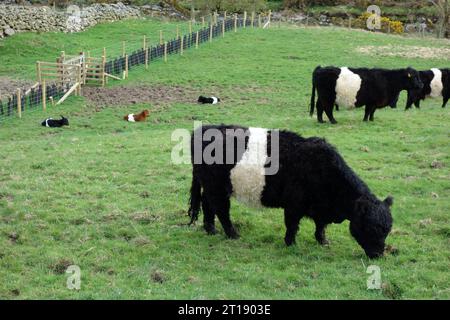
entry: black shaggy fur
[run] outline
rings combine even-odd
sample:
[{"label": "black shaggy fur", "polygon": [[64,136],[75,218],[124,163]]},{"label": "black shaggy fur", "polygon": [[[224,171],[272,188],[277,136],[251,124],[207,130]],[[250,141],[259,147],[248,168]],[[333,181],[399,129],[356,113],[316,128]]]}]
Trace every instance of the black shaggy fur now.
[{"label": "black shaggy fur", "polygon": [[[212,97],[199,96],[198,101],[198,103],[207,104],[213,104],[214,100]],[[221,101],[220,98],[217,98],[217,102],[220,102]]]},{"label": "black shaggy fur", "polygon": [[[389,197],[382,201],[378,200],[363,181],[356,175],[334,148],[323,139],[315,137],[304,138],[290,131],[279,131],[279,171],[274,175],[265,175],[265,186],[261,196],[262,206],[284,209],[286,231],[285,242],[288,246],[294,244],[301,218],[308,217],[314,220],[316,226],[315,237],[320,244],[326,244],[325,227],[331,223],[339,223],[350,219],[350,232],[369,257],[374,258],[384,254],[385,240],[392,227],[390,208],[393,199]],[[192,223],[197,220],[201,208],[204,214],[204,227],[208,234],[215,234],[215,215],[217,215],[227,236],[236,239],[238,235],[230,219],[230,198],[233,192],[230,176],[230,171],[241,158],[244,151],[235,151],[234,164],[195,164],[192,157],[193,169],[189,214]],[[194,143],[200,143],[203,151],[210,142],[199,138],[198,131],[191,139],[191,154],[194,154]],[[224,135],[227,128],[241,128],[248,132],[246,127],[219,125],[221,126],[204,126],[200,128],[201,134],[210,128],[219,129]],[[272,131],[268,131],[267,151],[270,158]],[[243,136],[235,139],[245,139],[245,147],[247,148],[248,136]],[[224,158],[228,150],[224,146]]]},{"label": "black shaggy fur", "polygon": [[[389,106],[394,107],[398,99],[399,93],[403,90],[421,89],[423,85],[416,70],[411,68],[393,70],[381,69],[353,68],[348,68],[354,73],[358,74],[362,80],[361,86],[357,94],[355,107],[360,107],[365,106],[364,121],[370,120],[374,121],[374,114],[377,108],[382,108]],[[323,112],[325,112],[331,123],[337,123],[333,115],[333,108],[336,98],[336,83],[342,69],[335,67],[323,67],[318,66],[314,71],[312,77],[312,92],[310,108],[310,114],[313,115],[315,106],[317,109],[317,117],[319,122],[323,123]],[[318,94],[317,103],[315,100],[315,95],[316,89]]]},{"label": "black shaggy fur", "polygon": [[[429,70],[419,71],[419,75],[421,80],[423,84],[423,88],[419,90],[408,90],[408,95],[407,100],[406,109],[410,109],[413,103],[416,108],[420,108],[420,104],[421,100],[425,100],[429,96],[431,92],[431,82],[434,77],[433,71]],[[443,101],[442,108],[445,107],[450,98],[450,69],[439,69],[442,73],[442,77],[443,91],[442,90]]]},{"label": "black shaggy fur", "polygon": [[49,118],[45,120],[41,123],[42,126],[55,127],[61,127],[66,125],[67,127],[69,124],[69,123],[68,119],[63,116],[61,116],[61,119],[57,120],[55,120],[51,118]]}]

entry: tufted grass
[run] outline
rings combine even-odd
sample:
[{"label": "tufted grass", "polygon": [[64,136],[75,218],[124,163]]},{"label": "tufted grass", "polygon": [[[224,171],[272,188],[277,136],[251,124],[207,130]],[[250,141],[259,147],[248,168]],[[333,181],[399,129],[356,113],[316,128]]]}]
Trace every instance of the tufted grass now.
[{"label": "tufted grass", "polygon": [[[6,299],[64,298],[69,299],[181,299],[446,299],[450,298],[449,273],[450,252],[449,145],[449,109],[440,109],[440,101],[425,101],[421,110],[404,111],[405,93],[401,97],[399,108],[376,111],[374,123],[362,123],[363,109],[336,112],[337,125],[319,124],[308,115],[311,72],[316,65],[336,65],[427,68],[448,66],[444,60],[408,59],[397,57],[369,56],[354,52],[356,47],[370,45],[415,45],[435,47],[449,46],[449,42],[406,38],[337,29],[284,27],[265,30],[244,30],[187,52],[184,56],[170,57],[168,63],[154,62],[149,69],[130,72],[130,78],[120,85],[177,85],[197,94],[215,94],[224,100],[218,107],[174,102],[157,109],[154,105],[142,104],[106,108],[97,112],[88,100],[74,97],[60,107],[42,112],[34,112],[0,125],[0,297]],[[386,242],[398,248],[398,254],[370,261],[349,234],[348,223],[329,226],[327,233],[332,245],[324,248],[315,243],[313,222],[302,220],[296,246],[287,249],[283,244],[284,228],[282,210],[255,210],[232,202],[232,219],[242,234],[240,240],[226,240],[221,228],[217,236],[207,236],[199,225],[186,227],[186,212],[191,175],[190,166],[171,164],[171,132],[178,128],[192,129],[194,118],[209,123],[229,123],[292,130],[306,136],[325,137],[336,146],[350,165],[379,197],[394,195],[394,228]],[[4,42],[2,52],[12,52],[12,46],[29,46],[28,40],[56,42],[76,36],[87,45],[99,44],[114,37],[118,29],[135,28],[137,22],[130,21],[99,26],[79,35],[20,35]],[[366,290],[366,267],[373,263],[381,268],[382,290]],[[67,290],[65,269],[70,263],[81,267],[81,291]],[[41,119],[62,113],[69,117],[72,126],[60,129],[48,129],[38,126]],[[124,114],[145,108],[155,109],[149,122],[130,124],[120,119]],[[22,57],[7,54],[10,63],[22,63]],[[48,47],[48,54],[58,54],[56,44]],[[39,48],[29,48],[30,55],[39,55]]]}]

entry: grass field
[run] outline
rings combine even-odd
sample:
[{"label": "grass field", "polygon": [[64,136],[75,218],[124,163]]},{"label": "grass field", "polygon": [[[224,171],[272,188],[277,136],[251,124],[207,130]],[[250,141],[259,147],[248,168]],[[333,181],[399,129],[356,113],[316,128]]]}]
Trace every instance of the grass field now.
[{"label": "grass field", "polygon": [[[152,63],[149,70],[132,71],[122,86],[179,87],[188,95],[215,94],[224,100],[219,106],[200,106],[195,103],[173,101],[160,104],[130,104],[97,108],[84,98],[72,97],[60,107],[24,114],[23,118],[0,123],[0,298],[147,299],[253,299],[373,299],[450,299],[450,239],[449,108],[440,109],[440,101],[426,100],[420,110],[404,111],[405,93],[401,97],[399,108],[376,111],[374,123],[362,123],[363,109],[336,112],[337,125],[319,124],[308,115],[308,103],[311,92],[311,71],[318,65],[377,66],[391,68],[413,66],[417,68],[448,67],[448,61],[364,55],[355,51],[358,46],[376,45],[448,47],[449,41],[408,39],[365,32],[334,29],[281,27],[269,29],[241,30],[179,56]],[[218,235],[207,236],[199,224],[188,228],[186,212],[191,175],[190,165],[172,165],[170,158],[172,148],[171,133],[178,128],[192,129],[194,119],[209,123],[227,123],[292,130],[303,135],[324,137],[337,147],[351,167],[363,178],[378,197],[394,195],[394,227],[386,242],[398,248],[398,254],[370,261],[349,234],[347,222],[328,227],[329,247],[321,247],[313,240],[314,223],[302,220],[296,247],[286,248],[283,241],[284,231],[282,210],[254,210],[232,201],[232,218],[241,233],[240,240],[226,240],[221,229]],[[100,47],[125,33],[125,29],[158,31],[158,22],[130,21],[98,26],[78,35],[46,34],[23,34],[4,40],[0,48],[0,56],[12,68],[58,54],[62,44],[71,43],[70,49]],[[81,290],[67,290],[65,269],[73,263],[81,268]],[[381,290],[367,290],[367,265],[379,265],[383,284]],[[64,129],[50,129],[39,126],[43,118],[65,114],[72,124]],[[153,110],[150,121],[143,123],[126,123],[120,117],[144,108]],[[15,48],[26,47],[27,57],[16,54]]]}]

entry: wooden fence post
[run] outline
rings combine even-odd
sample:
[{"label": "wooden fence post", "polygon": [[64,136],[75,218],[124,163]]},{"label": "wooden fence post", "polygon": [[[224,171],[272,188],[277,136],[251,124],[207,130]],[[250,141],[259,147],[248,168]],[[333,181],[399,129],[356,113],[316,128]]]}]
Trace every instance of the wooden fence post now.
[{"label": "wooden fence post", "polygon": [[213,26],[213,24],[210,24],[210,29],[209,38],[209,42],[212,42]]},{"label": "wooden fence post", "polygon": [[40,84],[42,80],[41,74],[41,70],[40,63],[38,60],[36,63],[37,80]]},{"label": "wooden fence post", "polygon": [[46,108],[46,82],[44,78],[41,83],[42,93],[42,103],[43,109],[45,112]]},{"label": "wooden fence post", "polygon": [[125,45],[125,41],[122,41],[122,57],[125,57],[126,53]]},{"label": "wooden fence post", "polygon": [[188,25],[189,27],[189,32],[191,35],[192,31],[192,21],[190,20]]},{"label": "wooden fence post", "polygon": [[225,18],[222,22],[222,37],[226,36],[225,35],[225,21],[226,23]]},{"label": "wooden fence post", "polygon": [[81,96],[82,94],[81,88],[82,84],[82,66],[80,65],[78,66],[77,67],[77,78],[78,86],[77,95]]},{"label": "wooden fence post", "polygon": [[164,31],[160,30],[160,45],[164,44],[163,43],[163,32]]},{"label": "wooden fence post", "polygon": [[165,42],[164,45],[164,62],[167,62],[167,42]]},{"label": "wooden fence post", "polygon": [[62,64],[57,66],[57,73],[60,74],[59,80],[60,80],[62,86],[64,86],[65,80],[64,74],[65,70],[64,71],[63,63],[65,59],[65,52],[63,51],[61,51],[61,55],[60,56],[56,61],[58,64]]},{"label": "wooden fence post", "polygon": [[271,20],[271,14],[272,14],[271,10],[269,10],[268,19],[268,23],[267,27],[270,28]]},{"label": "wooden fence post", "polygon": [[185,37],[181,37],[180,44],[180,55],[183,55],[184,38]]},{"label": "wooden fence post", "polygon": [[247,11],[244,11],[244,12],[243,27],[246,28],[247,13]]},{"label": "wooden fence post", "polygon": [[202,19],[202,29],[205,25],[205,20],[204,16],[200,19]]},{"label": "wooden fence post", "polygon": [[143,45],[144,52],[145,58],[145,68],[148,69],[148,56],[147,41],[146,37],[144,34]]},{"label": "wooden fence post", "polygon": [[251,25],[252,29],[254,26],[254,21],[255,13],[256,12],[252,11],[251,18]]},{"label": "wooden fence post", "polygon": [[237,32],[237,15],[238,14],[234,13],[234,32]]},{"label": "wooden fence post", "polygon": [[196,32],[196,37],[195,48],[198,49],[199,43],[199,31]]},{"label": "wooden fence post", "polygon": [[258,28],[261,28],[261,14],[258,14]]},{"label": "wooden fence post", "polygon": [[82,75],[82,82],[80,83],[85,84],[86,84],[86,80],[87,66],[87,61],[85,53],[83,52],[82,54],[84,58],[84,63],[82,65],[82,71],[81,69]]},{"label": "wooden fence post", "polygon": [[126,53],[125,58],[125,68],[124,75],[124,79],[128,78],[128,56]]},{"label": "wooden fence post", "polygon": [[19,118],[23,117],[22,116],[22,105],[21,94],[21,90],[19,87],[17,90],[17,110]]},{"label": "wooden fence post", "polygon": [[177,25],[176,28],[176,39],[178,40],[180,36],[179,31],[179,25]]},{"label": "wooden fence post", "polygon": [[108,80],[105,74],[106,57],[106,49],[104,46],[103,50],[102,63],[102,75],[101,73],[102,79],[102,87],[104,87]]}]

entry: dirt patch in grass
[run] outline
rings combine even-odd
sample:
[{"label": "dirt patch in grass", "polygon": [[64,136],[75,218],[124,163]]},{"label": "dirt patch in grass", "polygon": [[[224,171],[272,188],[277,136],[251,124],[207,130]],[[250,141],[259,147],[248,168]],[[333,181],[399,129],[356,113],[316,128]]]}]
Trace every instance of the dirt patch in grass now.
[{"label": "dirt patch in grass", "polygon": [[22,91],[25,91],[31,87],[34,83],[30,81],[24,80],[10,79],[12,78],[2,76],[1,78],[0,76],[0,99],[4,99],[8,95],[16,93],[16,91],[19,87]]},{"label": "dirt patch in grass", "polygon": [[176,103],[186,103],[197,104],[197,100],[200,95],[219,97],[223,103],[232,102],[234,103],[243,100],[248,100],[247,94],[254,94],[270,92],[270,88],[264,88],[256,86],[224,87],[212,85],[206,88],[200,88],[180,86],[154,85],[150,86],[139,86],[129,87],[121,86],[105,88],[99,87],[85,87],[82,95],[100,111],[102,108],[112,106],[127,106],[135,104],[150,104],[158,109],[162,109],[166,106]]},{"label": "dirt patch in grass", "polygon": [[148,103],[155,106],[159,106],[176,103],[196,103],[199,94],[196,89],[178,86],[170,86],[156,85],[154,86],[147,86],[125,87],[120,86],[107,88],[91,87],[86,87],[83,91],[83,95],[92,103],[97,107],[116,106],[126,106],[136,104]]},{"label": "dirt patch in grass", "polygon": [[430,47],[410,46],[396,46],[388,45],[386,46],[361,46],[356,48],[357,52],[370,55],[381,56],[389,56],[407,58],[436,59],[450,60],[450,48],[434,48]]},{"label": "dirt patch in grass", "polygon": [[48,267],[56,274],[64,274],[69,266],[73,265],[73,262],[67,259],[60,259]]},{"label": "dirt patch in grass", "polygon": [[151,280],[156,283],[164,283],[167,279],[163,271],[159,270],[156,270],[152,272],[150,276]]}]

